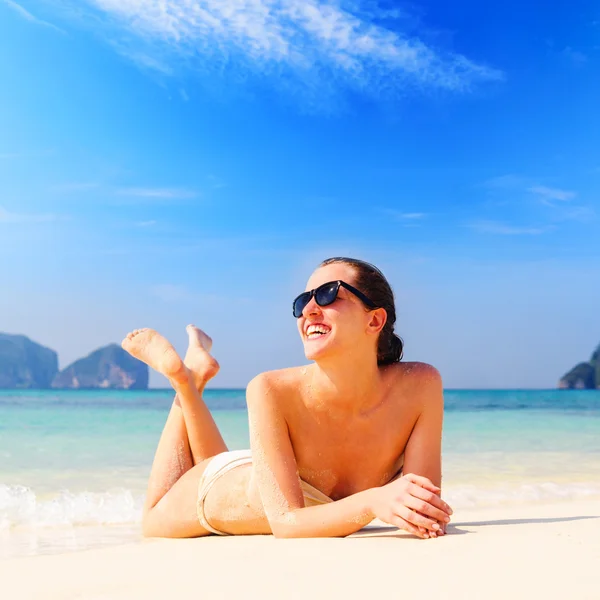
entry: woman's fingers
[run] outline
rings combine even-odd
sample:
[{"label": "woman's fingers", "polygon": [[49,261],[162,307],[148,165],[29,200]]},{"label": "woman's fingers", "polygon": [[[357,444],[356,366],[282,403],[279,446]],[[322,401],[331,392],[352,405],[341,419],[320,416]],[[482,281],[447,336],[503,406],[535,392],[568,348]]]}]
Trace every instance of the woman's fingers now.
[{"label": "woman's fingers", "polygon": [[430,480],[425,477],[417,475],[412,474],[404,475],[404,478],[434,493],[438,493],[441,492],[441,488],[433,484]]},{"label": "woman's fingers", "polygon": [[416,484],[412,484],[406,489],[411,495],[424,501],[442,511],[447,515],[451,515],[453,512],[451,508],[438,494],[431,492],[424,488]]},{"label": "woman's fingers", "polygon": [[397,516],[418,527],[422,527],[430,531],[440,531],[440,524],[435,520],[428,518],[402,503],[396,506],[394,511]]},{"label": "woman's fingers", "polygon": [[[433,497],[438,500],[436,502],[429,497],[423,498],[430,493],[417,486],[413,486],[418,489],[413,491],[409,489],[409,493],[404,501],[405,505],[412,509],[413,509],[424,515],[432,518],[441,523],[449,522],[450,518],[447,512],[438,506],[445,504],[436,496]],[[423,491],[419,494],[419,489]]]},{"label": "woman's fingers", "polygon": [[429,533],[426,529],[417,527],[411,523],[407,521],[401,517],[394,515],[393,519],[391,524],[412,534],[420,538],[426,539],[430,537]]}]

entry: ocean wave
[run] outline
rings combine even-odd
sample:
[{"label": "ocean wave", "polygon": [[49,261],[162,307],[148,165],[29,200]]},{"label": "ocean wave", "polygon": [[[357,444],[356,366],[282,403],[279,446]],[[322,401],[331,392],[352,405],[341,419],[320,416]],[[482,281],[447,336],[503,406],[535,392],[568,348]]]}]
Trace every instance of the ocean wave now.
[{"label": "ocean wave", "polygon": [[600,498],[600,484],[592,482],[577,482],[565,483],[541,482],[530,484],[507,484],[485,487],[481,487],[473,485],[451,486],[444,490],[444,498],[454,509],[467,508],[490,507],[488,506],[549,503],[562,501],[583,500],[597,497]]},{"label": "ocean wave", "polygon": [[0,484],[0,531],[22,526],[39,527],[130,524],[140,522],[144,499],[143,495],[135,495],[130,490],[117,489],[100,493],[88,492],[73,493],[65,490],[46,498],[38,498],[33,490],[25,486]]},{"label": "ocean wave", "polygon": [[[74,493],[64,490],[48,497],[38,498],[33,490],[25,486],[0,484],[0,532],[18,528],[39,528],[117,525],[132,525],[140,523],[144,496],[124,489],[116,489],[99,493],[89,492]],[[511,483],[485,486],[469,485],[446,486],[444,490],[444,498],[456,509],[590,499],[600,496],[600,484],[593,482],[576,482],[564,483],[543,482],[528,484]]]}]

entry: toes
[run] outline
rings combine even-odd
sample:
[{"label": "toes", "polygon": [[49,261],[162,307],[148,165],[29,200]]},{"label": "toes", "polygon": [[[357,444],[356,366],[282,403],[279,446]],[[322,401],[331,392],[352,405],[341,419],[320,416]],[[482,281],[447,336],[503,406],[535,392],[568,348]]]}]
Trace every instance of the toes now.
[{"label": "toes", "polygon": [[123,344],[127,342],[129,342],[133,340],[133,338],[144,332],[148,330],[148,328],[143,328],[139,329],[135,329],[127,334],[122,343]]}]

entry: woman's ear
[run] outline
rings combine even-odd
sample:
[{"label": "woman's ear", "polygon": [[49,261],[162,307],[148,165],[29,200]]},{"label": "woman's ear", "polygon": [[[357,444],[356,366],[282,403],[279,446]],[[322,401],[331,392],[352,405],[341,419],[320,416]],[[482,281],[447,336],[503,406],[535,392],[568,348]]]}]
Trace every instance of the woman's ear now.
[{"label": "woman's ear", "polygon": [[387,321],[387,311],[383,308],[378,308],[369,312],[370,318],[368,323],[369,333],[379,334],[384,327]]}]

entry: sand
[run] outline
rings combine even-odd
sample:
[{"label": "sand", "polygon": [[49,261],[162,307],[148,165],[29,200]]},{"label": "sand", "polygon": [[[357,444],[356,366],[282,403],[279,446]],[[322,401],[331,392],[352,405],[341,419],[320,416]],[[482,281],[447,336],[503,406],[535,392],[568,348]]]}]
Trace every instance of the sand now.
[{"label": "sand", "polygon": [[347,539],[278,540],[270,536],[234,537],[212,537],[189,540],[147,540],[141,543],[68,554],[3,560],[0,564],[0,597],[4,600],[22,599],[115,600],[196,598],[201,599],[265,598],[284,599],[309,598],[363,598],[508,599],[523,598],[600,600],[600,501],[590,500],[547,505],[534,505],[462,510],[455,514],[449,535],[439,539],[418,540],[391,529],[366,529]]}]

